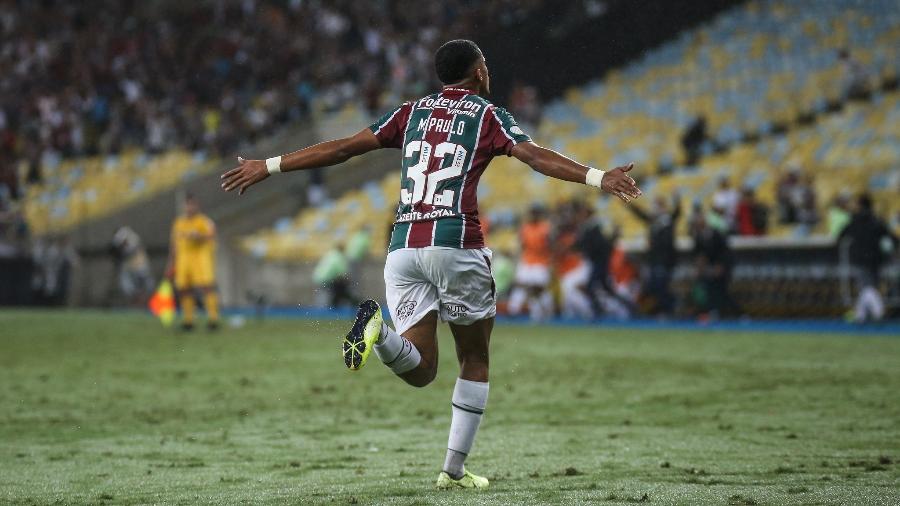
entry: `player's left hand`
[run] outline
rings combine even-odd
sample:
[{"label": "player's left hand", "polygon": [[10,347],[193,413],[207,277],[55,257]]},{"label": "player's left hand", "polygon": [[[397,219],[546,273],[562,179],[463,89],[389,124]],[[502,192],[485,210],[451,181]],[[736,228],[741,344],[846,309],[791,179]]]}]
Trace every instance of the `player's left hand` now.
[{"label": "player's left hand", "polygon": [[269,174],[264,160],[246,160],[241,157],[238,157],[239,166],[223,174],[220,178],[223,180],[222,187],[225,191],[231,191],[237,189],[241,195],[251,186],[267,178]]}]

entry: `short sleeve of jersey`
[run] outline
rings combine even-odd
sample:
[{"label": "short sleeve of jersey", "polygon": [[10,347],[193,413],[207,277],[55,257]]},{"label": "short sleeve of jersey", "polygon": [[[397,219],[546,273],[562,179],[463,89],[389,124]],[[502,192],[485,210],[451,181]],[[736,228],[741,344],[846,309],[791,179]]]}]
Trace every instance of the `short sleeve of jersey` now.
[{"label": "short sleeve of jersey", "polygon": [[373,123],[369,128],[375,135],[378,139],[382,147],[389,148],[402,148],[405,132],[405,127],[411,111],[412,106],[411,102],[407,102],[390,111]]},{"label": "short sleeve of jersey", "polygon": [[520,128],[513,117],[506,109],[499,107],[492,107],[487,114],[488,116],[485,126],[486,130],[486,139],[490,144],[492,155],[498,155],[502,154],[510,156],[512,147],[521,142],[530,142],[531,138]]}]

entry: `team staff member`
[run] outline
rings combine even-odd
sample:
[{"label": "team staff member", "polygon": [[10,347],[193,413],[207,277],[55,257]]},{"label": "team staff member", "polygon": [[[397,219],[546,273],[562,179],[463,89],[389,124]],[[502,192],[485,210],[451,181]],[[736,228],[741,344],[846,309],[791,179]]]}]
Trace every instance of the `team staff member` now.
[{"label": "team staff member", "polygon": [[185,214],[176,218],[172,227],[169,260],[167,271],[167,277],[173,277],[182,311],[182,329],[193,330],[196,305],[195,298],[198,292],[203,294],[205,307],[208,315],[207,325],[211,330],[218,328],[219,313],[214,273],[215,240],[216,236],[215,225],[211,219],[200,212],[199,202],[194,196],[188,195],[185,200]]},{"label": "team staff member", "polygon": [[520,226],[521,256],[515,274],[515,287],[510,295],[509,310],[512,314],[519,314],[527,302],[530,316],[533,320],[538,321],[551,317],[554,311],[553,304],[553,298],[549,288],[551,277],[550,222],[546,219],[544,210],[540,205],[535,205],[530,209],[528,221]]}]

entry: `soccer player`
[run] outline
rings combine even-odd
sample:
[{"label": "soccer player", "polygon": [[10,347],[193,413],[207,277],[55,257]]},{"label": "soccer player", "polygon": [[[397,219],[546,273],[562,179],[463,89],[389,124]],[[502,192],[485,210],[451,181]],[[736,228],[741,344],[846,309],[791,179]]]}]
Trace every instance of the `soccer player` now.
[{"label": "soccer player", "polygon": [[182,330],[193,330],[196,304],[195,297],[198,291],[203,294],[205,307],[208,317],[207,325],[210,330],[218,329],[219,314],[214,272],[215,240],[215,226],[212,220],[201,212],[198,200],[193,195],[188,195],[185,200],[185,214],[176,218],[172,226],[167,276],[173,277],[182,311]]},{"label": "soccer player", "polygon": [[397,212],[385,266],[386,298],[394,329],[383,323],[380,306],[373,300],[363,302],[343,343],[345,365],[353,371],[363,367],[372,352],[406,383],[423,388],[435,378],[437,370],[436,326],[439,317],[448,323],[455,339],[460,371],[452,397],[452,414],[447,454],[436,484],[440,488],[486,488],[489,481],[464,469],[464,462],[472,446],[488,398],[488,346],[496,310],[494,287],[490,267],[491,252],[484,245],[475,192],[481,175],[494,155],[514,156],[537,171],[554,178],[598,187],[628,202],[641,194],[627,173],[634,164],[604,172],[583,165],[532,142],[507,111],[489,102],[490,80],[485,58],[475,42],[455,39],[441,46],[435,54],[435,70],[444,87],[438,92],[401,105],[353,136],[326,142],[267,160],[239,160],[239,166],[223,174],[223,189],[241,193],[275,173],[334,165],[379,148],[401,149],[402,164]]}]

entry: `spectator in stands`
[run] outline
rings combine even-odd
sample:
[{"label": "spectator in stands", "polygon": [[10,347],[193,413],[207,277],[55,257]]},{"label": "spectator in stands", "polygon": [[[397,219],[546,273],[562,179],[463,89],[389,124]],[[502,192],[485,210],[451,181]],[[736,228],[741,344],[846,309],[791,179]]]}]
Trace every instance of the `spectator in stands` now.
[{"label": "spectator in stands", "polygon": [[110,249],[119,274],[119,288],[130,304],[134,306],[143,306],[149,296],[153,292],[154,282],[150,269],[149,259],[140,237],[134,230],[127,226],[123,226],[118,229],[113,237]]},{"label": "spectator in stands", "polygon": [[799,169],[795,167],[791,167],[788,171],[781,176],[776,185],[777,189],[776,200],[778,210],[779,222],[785,224],[797,223],[797,214],[796,203],[800,181],[800,174]]},{"label": "spectator in stands", "polygon": [[737,207],[737,234],[744,236],[754,236],[765,235],[767,229],[768,215],[768,209],[756,200],[754,190],[748,186],[743,189],[740,200]]},{"label": "spectator in stands", "polygon": [[852,57],[848,49],[843,48],[838,51],[838,61],[840,62],[844,80],[844,97],[847,99],[868,99],[871,93],[868,73],[864,67],[859,61]]},{"label": "spectator in stands", "polygon": [[318,168],[310,171],[307,188],[307,200],[309,205],[313,207],[318,207],[327,202],[328,198],[327,190],[324,183],[324,169]]},{"label": "spectator in stands", "polygon": [[713,207],[723,218],[729,231],[735,229],[737,210],[741,197],[737,190],[731,187],[728,176],[721,176],[719,180],[719,186],[712,199]]},{"label": "spectator in stands", "polygon": [[542,206],[536,204],[532,206],[527,220],[520,228],[521,255],[516,270],[515,285],[510,295],[509,310],[511,314],[520,314],[527,303],[531,319],[538,321],[552,316],[554,311],[552,295],[549,290],[550,280],[550,266],[551,260],[550,237],[551,226],[546,217],[546,212]]},{"label": "spectator in stands", "polygon": [[819,220],[819,216],[817,206],[817,194],[815,188],[814,179],[811,174],[807,174],[800,179],[800,184],[795,187],[795,191],[793,197],[793,203],[796,210],[797,222],[808,227],[816,224]]},{"label": "spectator in stands", "polygon": [[[539,6],[535,1],[518,2],[515,6],[459,0],[448,0],[430,8],[410,9],[402,3],[390,2],[375,11],[368,2],[316,2],[260,0],[243,2],[145,2],[140,10],[112,0],[89,2],[0,2],[0,96],[17,98],[0,102],[0,151],[15,152],[16,158],[35,160],[46,154],[68,156],[120,150],[124,146],[143,146],[154,153],[176,144],[190,149],[233,150],[236,131],[248,142],[282,124],[309,115],[314,100],[332,111],[361,98],[372,111],[378,109],[384,82],[393,84],[388,88],[402,96],[416,94],[437,83],[430,66],[422,63],[432,55],[437,41],[477,32],[478,20],[502,18],[499,23],[507,25]],[[198,30],[197,26],[220,26],[228,30]]]},{"label": "spectator in stands", "polygon": [[707,139],[707,133],[706,118],[701,115],[695,118],[687,127],[684,132],[681,139],[681,143],[685,153],[685,160],[687,165],[695,165],[701,157],[703,144]]},{"label": "spectator in stands", "polygon": [[517,81],[513,85],[509,100],[509,108],[526,131],[532,131],[537,130],[540,121],[541,113],[541,109],[539,101],[537,88],[533,86]]},{"label": "spectator in stands", "polygon": [[787,173],[779,180],[777,187],[777,201],[779,212],[779,219],[781,223],[790,224],[799,223],[808,227],[816,224],[819,220],[817,205],[817,198],[813,175],[804,175],[798,167],[791,167]]},{"label": "spectator in stands", "polygon": [[695,295],[695,304],[701,316],[717,317],[737,313],[737,307],[728,292],[732,265],[732,258],[727,236],[710,225],[701,212],[696,221],[692,233],[694,244],[693,254],[697,277],[694,289]]},{"label": "spectator in stands", "polygon": [[863,194],[858,197],[856,209],[850,222],[838,236],[838,242],[849,240],[849,260],[854,268],[859,292],[853,311],[853,317],[856,322],[877,321],[883,318],[885,311],[884,303],[879,288],[880,270],[889,251],[896,249],[900,241],[887,227],[884,221],[875,216],[872,207],[872,198],[867,194]]},{"label": "spectator in stands", "polygon": [[655,198],[652,212],[647,212],[634,203],[626,207],[640,219],[648,225],[648,235],[646,259],[646,267],[649,272],[647,278],[647,291],[654,301],[653,313],[659,315],[671,315],[674,309],[674,300],[671,293],[670,286],[673,272],[677,259],[677,252],[675,242],[675,229],[681,213],[680,199],[677,195],[672,198],[671,205],[660,195]]},{"label": "spectator in stands", "polygon": [[8,205],[8,201],[17,200],[21,197],[19,185],[19,179],[14,162],[9,155],[0,150],[0,209]]}]

